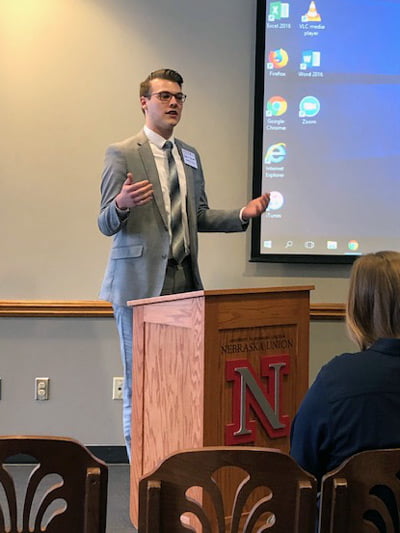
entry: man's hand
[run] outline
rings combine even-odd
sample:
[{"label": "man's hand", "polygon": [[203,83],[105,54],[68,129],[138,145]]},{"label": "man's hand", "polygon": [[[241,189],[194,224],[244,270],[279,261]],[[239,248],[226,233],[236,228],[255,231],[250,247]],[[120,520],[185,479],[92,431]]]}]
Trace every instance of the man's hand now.
[{"label": "man's hand", "polygon": [[150,202],[153,197],[153,191],[151,183],[147,180],[134,183],[132,173],[128,173],[126,181],[124,183],[120,192],[116,197],[116,203],[119,209],[126,209],[138,206],[142,206]]},{"label": "man's hand", "polygon": [[259,197],[254,199],[249,202],[242,212],[242,219],[247,222],[249,219],[254,218],[261,215],[267,208],[269,204],[270,198],[270,193],[265,193]]}]

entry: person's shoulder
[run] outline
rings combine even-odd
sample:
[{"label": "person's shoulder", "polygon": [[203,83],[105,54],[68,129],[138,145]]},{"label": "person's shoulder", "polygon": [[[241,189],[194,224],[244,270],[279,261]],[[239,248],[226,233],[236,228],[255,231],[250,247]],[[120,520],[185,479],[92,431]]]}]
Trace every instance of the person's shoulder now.
[{"label": "person's shoulder", "polygon": [[394,356],[400,356],[400,338],[379,338],[369,347],[368,351],[374,354]]},{"label": "person's shoulder", "polygon": [[385,355],[392,356],[398,356],[394,359],[398,362],[400,354],[400,339],[390,338],[380,338],[369,347],[363,351],[341,354],[334,357],[323,366],[321,370],[327,373],[334,373],[339,370],[345,371],[355,369],[369,365],[373,365]]},{"label": "person's shoulder", "polygon": [[183,141],[181,139],[175,138],[175,142],[178,147],[195,153],[198,154],[198,152],[195,147],[194,147]]},{"label": "person's shoulder", "polygon": [[328,389],[332,387],[335,388],[349,376],[353,375],[359,365],[362,364],[362,356],[363,352],[349,353],[346,352],[335,356],[322,366],[316,378],[316,380],[320,386]]},{"label": "person's shoulder", "polygon": [[[346,398],[350,395],[356,394],[358,390],[363,391],[365,384],[370,382],[371,378],[371,364],[367,352],[346,353],[341,354],[334,357],[322,367],[317,377],[318,386],[322,389],[330,401]],[[355,382],[355,376],[357,376],[357,386]]]},{"label": "person's shoulder", "polygon": [[109,149],[114,150],[122,150],[122,151],[134,149],[146,142],[147,142],[147,138],[142,130],[135,135],[124,139],[119,141],[114,142],[109,145]]},{"label": "person's shoulder", "polygon": [[349,353],[351,352],[346,352],[335,356],[326,363],[321,369],[321,373],[325,374],[333,372],[334,374],[338,370],[342,369],[346,369],[346,368],[355,364],[359,364],[361,360],[360,358],[364,352],[357,352]]}]

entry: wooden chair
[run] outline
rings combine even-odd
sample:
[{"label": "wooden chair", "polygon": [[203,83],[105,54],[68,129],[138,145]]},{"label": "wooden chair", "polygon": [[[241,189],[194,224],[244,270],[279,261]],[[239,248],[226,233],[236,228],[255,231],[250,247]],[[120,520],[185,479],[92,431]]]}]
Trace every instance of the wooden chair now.
[{"label": "wooden chair", "polygon": [[348,459],[336,469],[324,476],[322,482],[319,532],[324,533],[400,533],[399,511],[400,507],[400,449],[383,449],[357,453]]},{"label": "wooden chair", "polygon": [[[174,454],[165,459],[158,468],[141,479],[139,483],[139,533],[176,533],[192,531],[200,531],[204,533],[236,533],[240,531],[244,533],[269,531],[279,533],[308,533],[314,531],[316,516],[316,479],[301,469],[289,455],[274,449],[250,447],[234,447],[230,446],[195,449]],[[240,468],[242,472],[242,481],[235,487],[233,504],[227,508],[218,480],[217,471],[228,468]]]},{"label": "wooden chair", "polygon": [[[106,464],[94,457],[83,445],[73,439],[58,437],[20,436],[2,436],[0,440],[0,532],[17,533],[104,533],[106,525],[106,513],[108,470]],[[15,483],[15,469],[11,463],[18,459],[19,454],[27,455],[34,465],[26,485],[26,490]]]}]

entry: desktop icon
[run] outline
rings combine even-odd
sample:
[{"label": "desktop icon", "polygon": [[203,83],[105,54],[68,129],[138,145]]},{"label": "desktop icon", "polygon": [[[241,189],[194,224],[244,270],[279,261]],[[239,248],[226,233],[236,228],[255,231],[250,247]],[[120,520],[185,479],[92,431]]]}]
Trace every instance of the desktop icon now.
[{"label": "desktop icon", "polygon": [[337,241],[332,241],[328,240],[327,243],[327,249],[330,250],[336,250],[338,246],[338,245]]},{"label": "desktop icon", "polygon": [[312,96],[306,96],[300,101],[299,108],[299,117],[314,117],[319,113],[320,109],[320,102],[316,97]]},{"label": "desktop icon", "polygon": [[286,157],[287,153],[286,148],[286,143],[279,143],[273,144],[268,147],[265,157],[265,161],[264,159],[266,165],[277,164],[283,162]]},{"label": "desktop icon", "polygon": [[288,63],[289,58],[287,53],[284,49],[280,48],[280,49],[273,50],[269,52],[268,57],[267,69],[271,70],[272,68],[280,69],[286,66]]},{"label": "desktop icon", "polygon": [[315,242],[313,241],[308,241],[304,242],[304,247],[307,249],[313,249],[315,246]]},{"label": "desktop icon", "polygon": [[321,17],[317,10],[315,1],[311,1],[308,10],[306,14],[301,17],[301,21],[304,22],[317,22],[321,21]]},{"label": "desktop icon", "polygon": [[265,240],[263,243],[264,248],[271,249],[272,247],[272,241],[270,240]]},{"label": "desktop icon", "polygon": [[267,117],[274,116],[279,116],[284,114],[287,110],[287,102],[283,97],[279,96],[274,96],[268,99],[267,104],[266,115]]},{"label": "desktop icon", "polygon": [[289,3],[278,1],[274,1],[270,3],[270,6],[268,20],[269,22],[273,22],[276,20],[284,19],[289,17]]},{"label": "desktop icon", "polygon": [[320,67],[321,63],[321,55],[320,51],[314,50],[306,50],[302,52],[302,60],[300,64],[300,70],[305,70],[308,68],[313,68]]},{"label": "desktop icon", "polygon": [[348,243],[348,249],[351,251],[357,251],[359,247],[359,245],[358,241],[354,240],[350,240]]},{"label": "desktop icon", "polygon": [[280,192],[276,191],[271,191],[270,194],[270,202],[268,206],[267,210],[277,210],[281,208],[283,206],[284,202],[284,198],[282,194]]}]

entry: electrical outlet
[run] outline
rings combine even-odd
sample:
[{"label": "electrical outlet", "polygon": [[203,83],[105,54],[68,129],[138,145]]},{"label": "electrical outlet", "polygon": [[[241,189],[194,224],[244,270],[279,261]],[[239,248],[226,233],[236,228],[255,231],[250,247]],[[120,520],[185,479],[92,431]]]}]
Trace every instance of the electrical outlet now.
[{"label": "electrical outlet", "polygon": [[35,380],[35,392],[34,399],[36,400],[40,400],[40,401],[49,399],[49,381],[50,381],[49,377],[36,377]]},{"label": "electrical outlet", "polygon": [[113,388],[112,399],[115,400],[122,400],[123,398],[123,386],[124,378],[122,377],[113,377]]}]

